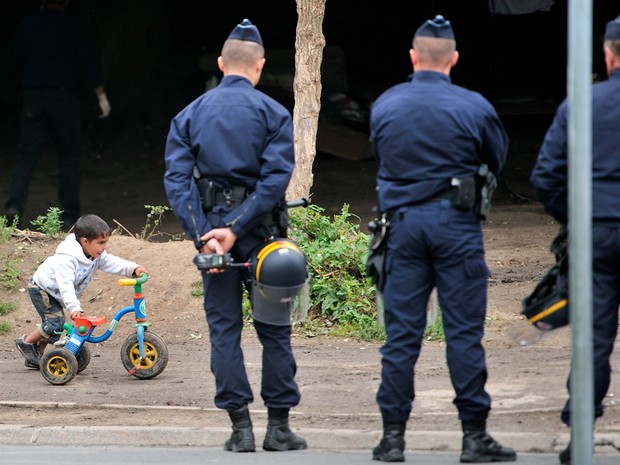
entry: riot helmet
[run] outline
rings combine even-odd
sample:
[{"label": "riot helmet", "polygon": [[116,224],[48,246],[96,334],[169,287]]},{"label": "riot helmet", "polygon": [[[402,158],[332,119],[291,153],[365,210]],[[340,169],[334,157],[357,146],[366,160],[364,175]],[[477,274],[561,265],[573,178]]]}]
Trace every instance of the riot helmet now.
[{"label": "riot helmet", "polygon": [[261,322],[276,325],[289,325],[303,320],[307,315],[309,304],[309,277],[305,255],[294,241],[283,238],[278,238],[269,241],[257,248],[250,261],[252,314],[254,319]]}]

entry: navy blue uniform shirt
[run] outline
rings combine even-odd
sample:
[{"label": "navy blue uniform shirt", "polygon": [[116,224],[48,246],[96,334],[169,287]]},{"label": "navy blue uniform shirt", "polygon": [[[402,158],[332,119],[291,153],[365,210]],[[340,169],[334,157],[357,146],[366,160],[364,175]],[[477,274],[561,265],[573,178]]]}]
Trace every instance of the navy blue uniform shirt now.
[{"label": "navy blue uniform shirt", "polygon": [[378,164],[377,183],[379,206],[382,212],[422,202],[449,188],[452,177],[472,177],[482,163],[486,163],[494,174],[499,174],[505,162],[507,152],[508,140],[504,127],[492,105],[480,94],[453,84],[449,76],[435,71],[416,71],[409,81],[390,88],[377,99],[371,110],[370,135]]},{"label": "navy blue uniform shirt", "polygon": [[201,207],[199,193],[192,175],[194,166],[198,167],[200,173],[212,179],[219,188],[242,185],[253,191],[240,206],[224,215],[223,220],[239,238],[248,233],[262,221],[267,214],[273,210],[284,197],[294,168],[293,136],[291,115],[287,109],[270,97],[254,88],[248,79],[240,76],[225,76],[219,85],[192,102],[172,120],[165,151],[166,169],[164,183],[170,205],[186,233],[198,244],[198,240],[188,206],[192,208],[199,236],[220,225],[210,225]]},{"label": "navy blue uniform shirt", "polygon": [[[594,220],[620,220],[620,69],[615,69],[608,80],[593,85],[592,90],[592,138],[593,142],[592,155],[592,216]],[[530,178],[531,183],[539,199],[546,209],[555,219],[564,224],[568,222],[567,203],[567,154],[568,150],[567,133],[568,103],[565,99],[558,108],[553,122],[547,132]]]},{"label": "navy blue uniform shirt", "polygon": [[38,13],[28,17],[23,20],[16,39],[15,52],[17,59],[23,70],[23,88],[62,88],[78,90],[82,83],[92,89],[102,85],[101,74],[93,44],[89,35],[84,27],[74,18],[64,12],[40,9]]}]

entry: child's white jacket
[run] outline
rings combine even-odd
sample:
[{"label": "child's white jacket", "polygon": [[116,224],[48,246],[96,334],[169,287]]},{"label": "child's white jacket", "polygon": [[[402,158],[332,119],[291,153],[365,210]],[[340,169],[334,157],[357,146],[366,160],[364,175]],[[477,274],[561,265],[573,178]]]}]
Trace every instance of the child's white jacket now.
[{"label": "child's white jacket", "polygon": [[107,273],[131,277],[133,272],[139,265],[135,263],[110,254],[106,251],[99,257],[94,259],[86,257],[81,245],[72,232],[58,246],[54,255],[47,258],[38,268],[33,277],[34,283],[55,298],[65,308],[71,312],[82,310],[79,298],[82,294],[98,269]]}]

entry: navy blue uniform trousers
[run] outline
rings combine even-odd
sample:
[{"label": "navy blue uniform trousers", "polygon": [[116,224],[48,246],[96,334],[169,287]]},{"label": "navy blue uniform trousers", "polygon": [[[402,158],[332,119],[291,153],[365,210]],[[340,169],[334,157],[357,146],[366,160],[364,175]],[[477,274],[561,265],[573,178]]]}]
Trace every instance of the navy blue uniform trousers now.
[{"label": "navy blue uniform trousers", "polygon": [[462,421],[486,419],[490,410],[491,398],[485,390],[487,375],[485,354],[481,341],[483,336],[486,311],[488,269],[485,262],[481,224],[472,211],[463,211],[453,208],[447,199],[398,209],[392,214],[386,259],[386,282],[383,294],[387,340],[382,349],[382,377],[377,399],[384,423],[407,423],[415,396],[414,383],[414,369],[419,356],[426,324],[427,303],[433,287],[437,287],[447,346],[446,356],[451,379],[456,395],[453,401]]},{"label": "navy blue uniform trousers", "polygon": [[[613,350],[618,328],[618,310],[620,302],[620,221],[615,221],[612,225],[594,221],[592,234],[593,248],[593,352],[594,392],[594,411],[595,417],[603,416],[604,410],[603,401],[608,391],[611,379],[611,368],[609,360]],[[561,415],[562,421],[570,427],[570,398],[566,403]],[[570,375],[567,385],[570,394]]]}]

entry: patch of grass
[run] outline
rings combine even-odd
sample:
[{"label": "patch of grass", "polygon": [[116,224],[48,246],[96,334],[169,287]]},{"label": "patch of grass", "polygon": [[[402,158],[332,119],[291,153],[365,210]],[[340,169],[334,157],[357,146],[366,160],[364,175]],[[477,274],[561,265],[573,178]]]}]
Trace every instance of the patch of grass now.
[{"label": "patch of grass", "polygon": [[10,259],[7,257],[0,265],[0,283],[4,288],[8,290],[12,290],[16,289],[19,282],[20,276],[20,271],[18,265],[24,261],[20,258],[16,258]]},{"label": "patch of grass", "polygon": [[202,297],[203,295],[203,285],[202,280],[198,281],[195,281],[191,283],[191,293],[192,297]]},{"label": "patch of grass", "polygon": [[12,327],[11,323],[4,321],[0,321],[0,335],[4,335],[12,331]]},{"label": "patch of grass", "polygon": [[16,310],[18,305],[13,302],[8,302],[0,301],[0,316],[3,316],[8,314]]}]

